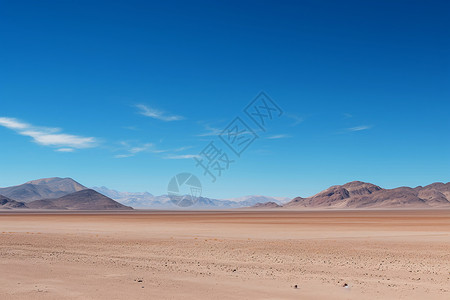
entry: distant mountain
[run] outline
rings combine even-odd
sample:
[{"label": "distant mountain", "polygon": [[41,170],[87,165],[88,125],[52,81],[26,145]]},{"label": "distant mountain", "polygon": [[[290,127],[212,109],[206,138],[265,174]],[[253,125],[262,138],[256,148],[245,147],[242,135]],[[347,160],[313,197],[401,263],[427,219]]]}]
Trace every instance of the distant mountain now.
[{"label": "distant mountain", "polygon": [[333,186],[311,197],[307,198],[298,197],[285,204],[283,208],[386,208],[429,208],[450,207],[450,183],[436,183],[423,187],[420,186],[415,188],[406,187],[402,187],[391,189],[384,189],[378,186],[368,183],[355,181],[342,185]]},{"label": "distant mountain", "polygon": [[274,197],[258,195],[248,195],[250,196],[246,196],[237,198],[225,199],[230,201],[237,202],[241,203],[244,206],[251,206],[260,203],[273,202],[279,204],[283,204],[288,202],[292,199],[291,198],[285,197]]},{"label": "distant mountain", "polygon": [[133,208],[125,206],[93,190],[89,189],[79,191],[75,192],[56,199],[46,199],[38,200],[27,203],[27,207],[34,209],[56,209],[79,210],[128,210]]},{"label": "distant mountain", "polygon": [[22,208],[26,208],[28,207],[24,204],[26,203],[16,201],[8,198],[2,195],[0,195],[0,209],[11,209]]},{"label": "distant mountain", "polygon": [[[155,196],[147,192],[122,192],[108,188],[103,186],[104,187],[93,187],[92,189],[109,197],[125,205],[137,208],[164,209],[179,209],[180,207],[176,206],[170,199],[168,195]],[[213,199],[205,197],[199,197],[195,199],[195,204],[188,207],[184,207],[184,209],[227,209],[247,207],[252,206],[258,203],[270,202],[274,202],[280,205],[290,200],[289,198],[260,196],[245,196],[245,197],[230,199]]]},{"label": "distant mountain", "polygon": [[170,200],[168,197],[154,196],[147,192],[121,192],[116,190],[110,189],[104,186],[100,187],[93,187],[92,189],[125,205],[130,206],[137,208],[146,208],[154,206],[159,206],[166,202]]},{"label": "distant mountain", "polygon": [[282,207],[282,206],[274,202],[267,202],[263,203],[258,203],[252,206],[251,208],[262,209],[267,209],[278,208]]},{"label": "distant mountain", "polygon": [[369,195],[377,191],[383,190],[378,186],[368,183],[358,181],[354,181],[343,185],[339,185],[333,186],[309,198],[303,198],[299,197],[295,198],[290,202],[285,205],[285,207],[299,206],[310,207],[327,207],[332,206],[336,208],[345,207],[347,203],[349,198],[362,196]]},{"label": "distant mountain", "polygon": [[30,181],[20,185],[4,188],[0,188],[0,194],[15,200],[27,203],[36,200],[57,198],[76,192],[87,189],[87,188],[70,178],[60,178],[57,177],[53,178],[48,178]]}]

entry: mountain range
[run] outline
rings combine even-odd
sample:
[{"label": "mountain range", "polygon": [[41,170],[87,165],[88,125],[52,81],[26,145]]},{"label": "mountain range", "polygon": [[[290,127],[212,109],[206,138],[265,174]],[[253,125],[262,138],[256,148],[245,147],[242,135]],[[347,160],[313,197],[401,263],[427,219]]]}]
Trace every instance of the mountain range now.
[{"label": "mountain range", "polygon": [[307,198],[297,197],[284,205],[283,208],[326,208],[341,209],[390,208],[450,208],[450,183],[434,183],[423,187],[419,186],[414,188],[406,187],[402,187],[391,189],[384,189],[376,185],[359,181],[355,181],[340,185],[333,186],[311,197]]},{"label": "mountain range", "polygon": [[[156,209],[182,209],[171,201],[168,195],[155,196],[147,192],[121,192],[103,187],[95,187],[90,189],[70,178],[61,178],[56,177],[41,179],[30,181],[20,185],[10,187],[0,188],[0,208],[7,209],[29,208],[32,209],[57,209],[80,210],[98,210],[121,209],[139,208]],[[278,198],[263,196],[246,196],[241,198],[231,199],[212,199],[204,197],[199,197],[195,198],[195,204],[183,209],[227,209],[247,207],[264,202],[275,202],[280,205],[289,201],[289,198]]]},{"label": "mountain range", "polygon": [[[212,199],[204,197],[195,198],[195,204],[186,209],[227,209],[251,207],[257,209],[373,209],[396,208],[450,208],[450,183],[435,183],[425,186],[419,186],[414,188],[402,187],[391,189],[384,189],[374,184],[358,181],[354,181],[341,185],[335,185],[311,197],[304,198],[298,197],[293,199],[278,197],[256,196],[248,196],[231,199]],[[0,209],[55,209],[78,210],[126,210],[134,208],[167,209],[182,209],[171,202],[168,195],[155,196],[147,192],[138,193],[126,192],[121,192],[103,187],[95,187],[90,189],[70,178],[59,178],[55,177],[30,181],[20,185],[10,187],[0,188]]]},{"label": "mountain range", "polygon": [[[135,208],[168,209],[175,209],[179,208],[170,199],[168,195],[155,196],[147,192],[122,192],[102,186],[103,187],[93,187],[92,189],[109,197],[125,205],[131,206]],[[195,204],[187,208],[190,209],[227,209],[247,207],[252,206],[258,203],[270,202],[274,202],[280,205],[291,200],[290,198],[274,197],[256,195],[254,196],[246,196],[238,198],[226,199],[215,199],[204,197],[199,197],[195,199]]]}]

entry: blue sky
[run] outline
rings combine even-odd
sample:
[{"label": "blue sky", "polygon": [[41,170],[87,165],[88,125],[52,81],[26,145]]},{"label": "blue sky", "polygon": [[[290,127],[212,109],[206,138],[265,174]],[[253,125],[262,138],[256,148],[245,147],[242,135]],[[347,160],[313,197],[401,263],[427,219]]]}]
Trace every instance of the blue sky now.
[{"label": "blue sky", "polygon": [[[148,191],[154,194],[164,194],[171,177],[181,172],[192,172],[202,181],[205,196],[223,198],[254,194],[291,197],[311,195],[329,186],[355,180],[367,181],[385,187],[425,185],[437,181],[450,182],[450,5],[448,1],[222,1],[75,1],[2,1],[0,5],[1,44],[0,51],[0,115],[1,165],[0,186],[8,186],[43,177],[72,177],[87,186],[104,186],[124,191]],[[216,135],[236,117],[241,117],[259,137],[237,158]],[[236,161],[213,183],[196,164],[194,159],[212,141]],[[261,91],[265,91],[283,111],[282,116],[271,119],[264,133],[242,111]]]}]

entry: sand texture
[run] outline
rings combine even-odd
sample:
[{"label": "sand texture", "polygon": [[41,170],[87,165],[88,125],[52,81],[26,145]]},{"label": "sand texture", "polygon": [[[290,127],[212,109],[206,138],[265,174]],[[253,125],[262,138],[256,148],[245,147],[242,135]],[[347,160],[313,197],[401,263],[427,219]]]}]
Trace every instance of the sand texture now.
[{"label": "sand texture", "polygon": [[98,212],[24,212],[9,210],[0,213],[0,299],[450,299],[450,210],[322,211],[269,211],[163,212],[138,211],[104,213]]}]

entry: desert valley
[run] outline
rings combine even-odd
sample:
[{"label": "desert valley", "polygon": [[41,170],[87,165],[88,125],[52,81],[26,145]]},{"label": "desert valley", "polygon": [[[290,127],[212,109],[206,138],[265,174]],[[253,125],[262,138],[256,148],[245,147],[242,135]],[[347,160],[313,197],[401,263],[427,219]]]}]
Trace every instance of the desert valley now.
[{"label": "desert valley", "polygon": [[385,190],[372,184],[357,182],[332,187],[309,198],[295,198],[282,204],[271,201],[258,203],[246,208],[193,210],[189,211],[133,209],[84,186],[69,178],[52,178],[32,181],[22,185],[0,189],[2,207],[0,211],[0,268],[1,272],[0,299],[212,299],[448,299],[450,292],[450,213],[448,202],[449,184],[438,183],[422,187]]},{"label": "desert valley", "polygon": [[84,0],[10,1],[0,1],[0,165],[5,172],[0,173],[0,300],[280,300],[291,299],[314,300],[450,300],[450,285],[450,1],[375,0],[218,1]]}]

